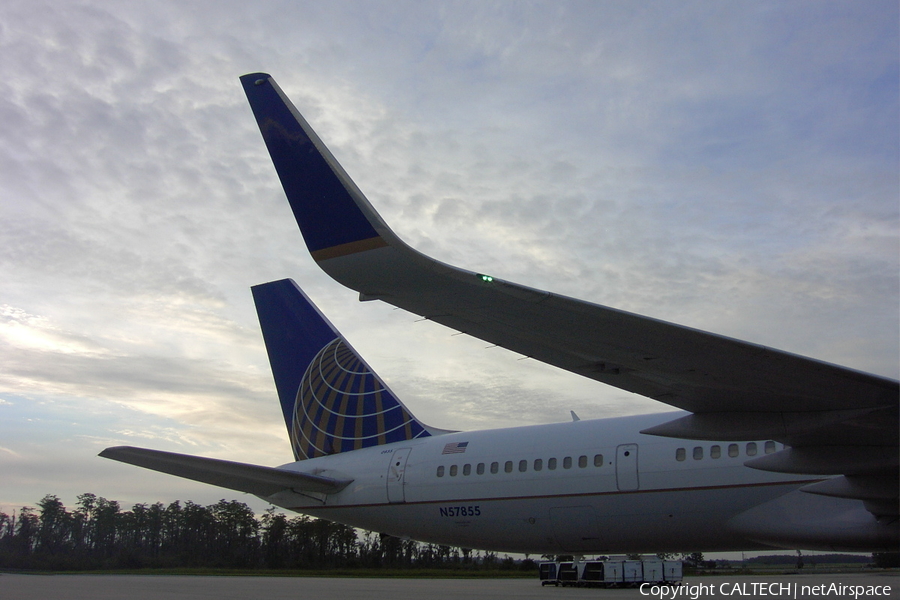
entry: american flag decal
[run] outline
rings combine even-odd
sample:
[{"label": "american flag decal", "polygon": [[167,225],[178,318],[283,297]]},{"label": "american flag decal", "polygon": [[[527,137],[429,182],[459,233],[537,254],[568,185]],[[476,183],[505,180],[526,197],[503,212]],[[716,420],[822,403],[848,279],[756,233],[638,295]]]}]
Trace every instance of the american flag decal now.
[{"label": "american flag decal", "polygon": [[449,443],[445,445],[441,455],[451,454],[455,454],[464,453],[468,445],[468,442],[459,442],[455,443]]}]

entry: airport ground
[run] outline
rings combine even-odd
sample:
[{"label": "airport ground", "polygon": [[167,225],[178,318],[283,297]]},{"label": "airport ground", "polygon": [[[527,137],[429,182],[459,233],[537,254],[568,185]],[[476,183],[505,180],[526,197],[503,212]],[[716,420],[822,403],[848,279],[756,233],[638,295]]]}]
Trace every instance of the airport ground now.
[{"label": "airport ground", "polygon": [[192,600],[237,600],[256,599],[275,600],[303,598],[353,600],[388,600],[565,599],[599,598],[606,599],[642,598],[662,600],[677,599],[705,600],[712,597],[721,600],[765,596],[767,600],[831,600],[900,598],[900,571],[884,572],[761,576],[721,575],[685,578],[685,588],[673,597],[672,591],[646,589],[615,589],[543,587],[537,579],[425,579],[215,576],[165,575],[22,574],[8,573],[0,574],[0,600],[155,600],[159,599]]}]

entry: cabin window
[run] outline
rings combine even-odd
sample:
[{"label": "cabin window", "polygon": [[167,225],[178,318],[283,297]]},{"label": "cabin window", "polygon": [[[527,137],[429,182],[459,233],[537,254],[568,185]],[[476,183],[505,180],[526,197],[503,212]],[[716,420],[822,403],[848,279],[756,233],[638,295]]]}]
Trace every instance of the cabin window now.
[{"label": "cabin window", "polygon": [[492,462],[490,468],[490,472],[493,474],[497,474],[499,470],[499,463],[497,462]]},{"label": "cabin window", "polygon": [[452,476],[456,476],[458,471],[458,466],[456,465],[451,465],[449,471],[449,475]]},{"label": "cabin window", "polygon": [[602,454],[598,454],[594,456],[593,463],[595,467],[602,467],[604,463]]},{"label": "cabin window", "polygon": [[527,471],[527,467],[528,461],[526,460],[520,460],[519,463],[518,468],[519,472],[525,472]]},{"label": "cabin window", "polygon": [[776,452],[776,445],[774,441],[766,441],[765,443],[764,450],[765,454],[771,454]]},{"label": "cabin window", "polygon": [[549,458],[547,466],[548,470],[555,470],[557,467],[557,459],[555,458]]},{"label": "cabin window", "polygon": [[566,469],[570,469],[572,466],[572,458],[570,457],[565,457],[563,460],[563,467]]},{"label": "cabin window", "polygon": [[729,457],[737,457],[739,454],[739,448],[738,444],[729,444],[728,449],[728,453]]},{"label": "cabin window", "polygon": [[468,477],[471,473],[471,465],[466,463],[463,467],[463,475]]},{"label": "cabin window", "polygon": [[749,456],[755,456],[757,453],[757,444],[754,442],[749,442],[746,446],[746,454]]},{"label": "cabin window", "polygon": [[442,466],[438,466],[437,469],[436,476],[439,477],[444,477],[445,468],[442,464]]},{"label": "cabin window", "polygon": [[717,459],[721,457],[721,447],[718,445],[713,445],[710,449],[710,458],[715,459]]},{"label": "cabin window", "polygon": [[686,453],[685,448],[677,448],[675,456],[677,461],[684,461],[686,457]]},{"label": "cabin window", "polygon": [[535,459],[534,462],[534,467],[533,467],[535,471],[541,471],[543,467],[543,463],[542,459]]},{"label": "cabin window", "polygon": [[510,474],[513,470],[513,462],[511,461],[506,461],[504,467],[505,472]]},{"label": "cabin window", "polygon": [[701,460],[703,457],[703,448],[698,446],[699,447],[694,447],[693,452],[693,459],[696,460]]},{"label": "cabin window", "polygon": [[583,455],[579,457],[578,462],[578,466],[581,468],[586,468],[587,466],[587,456]]},{"label": "cabin window", "polygon": [[485,464],[483,463],[479,463],[476,468],[476,472],[479,476],[480,475],[484,474],[485,470]]}]

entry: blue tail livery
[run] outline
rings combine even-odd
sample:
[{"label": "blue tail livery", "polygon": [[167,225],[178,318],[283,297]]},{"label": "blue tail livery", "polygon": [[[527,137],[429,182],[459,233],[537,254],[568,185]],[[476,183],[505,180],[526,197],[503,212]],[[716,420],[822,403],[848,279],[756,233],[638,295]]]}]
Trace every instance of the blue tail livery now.
[{"label": "blue tail livery", "polygon": [[292,280],[287,279],[254,286],[252,290],[279,398],[296,460],[301,460],[432,435],[432,430],[416,420],[406,408]]}]

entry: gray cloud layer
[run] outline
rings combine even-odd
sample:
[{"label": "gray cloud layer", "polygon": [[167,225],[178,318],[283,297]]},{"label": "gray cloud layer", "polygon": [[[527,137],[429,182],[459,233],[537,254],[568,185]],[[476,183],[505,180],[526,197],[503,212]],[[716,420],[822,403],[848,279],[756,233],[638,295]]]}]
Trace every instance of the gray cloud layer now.
[{"label": "gray cloud layer", "polygon": [[282,3],[6,2],[0,9],[0,355],[0,468],[6,474],[0,504],[34,503],[43,493],[59,493],[70,502],[83,490],[127,500],[221,497],[219,492],[93,458],[107,444],[127,443],[277,465],[289,456],[248,286],[288,276],[297,280],[420,417],[436,426],[465,429],[565,420],[572,408],[587,418],[665,408],[459,337],[386,306],[362,305],[313,266],[293,223],[236,77],[264,69],[275,76],[388,222],[412,245],[445,261],[522,283],[896,377],[898,370],[898,8],[895,2],[805,4],[686,2],[676,6],[603,2],[513,3]]}]

